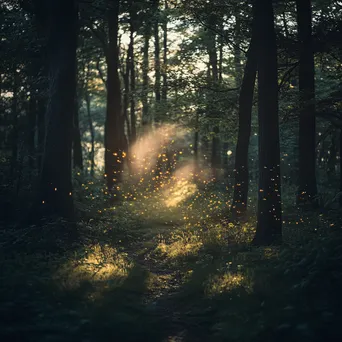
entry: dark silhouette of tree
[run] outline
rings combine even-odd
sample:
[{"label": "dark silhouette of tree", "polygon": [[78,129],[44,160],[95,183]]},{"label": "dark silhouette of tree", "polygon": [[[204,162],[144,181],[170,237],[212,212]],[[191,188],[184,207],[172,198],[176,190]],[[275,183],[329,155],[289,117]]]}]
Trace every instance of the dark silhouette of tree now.
[{"label": "dark silhouette of tree", "polygon": [[148,99],[149,89],[149,78],[148,74],[149,70],[149,46],[151,35],[151,24],[149,19],[146,19],[144,25],[144,29],[143,27],[144,32],[143,36],[144,36],[143,54],[142,77],[142,99],[141,97],[142,105],[142,123],[143,127],[147,126],[147,125],[151,124],[151,120],[149,110],[149,103]]},{"label": "dark silhouette of tree", "polygon": [[[160,50],[159,27],[159,18],[160,14],[159,7],[159,0],[154,0],[153,3],[153,16],[154,14],[153,23],[154,45],[155,49],[154,50],[154,56],[155,82],[154,86],[156,103],[157,105],[157,110],[158,108],[160,103],[161,97],[161,71],[160,54]],[[159,121],[158,117],[157,121]],[[158,116],[158,112],[157,115]]]},{"label": "dark silhouette of tree", "polygon": [[122,111],[121,90],[120,80],[118,70],[119,59],[118,46],[118,19],[120,6],[119,1],[111,0],[107,0],[108,8],[107,12],[108,30],[108,47],[106,56],[107,68],[107,106],[105,128],[105,170],[107,186],[110,191],[113,190],[114,185],[122,181],[123,159],[127,145],[124,133],[124,119]]},{"label": "dark silhouette of tree", "polygon": [[299,182],[297,198],[297,203],[304,203],[309,202],[314,203],[317,192],[316,176],[315,171],[316,153],[316,138],[315,99],[315,76],[314,55],[312,35],[312,17],[311,0],[296,0],[297,11],[298,35],[300,45],[299,70],[299,104],[300,108],[299,129]]},{"label": "dark silhouette of tree", "polygon": [[79,123],[79,105],[78,94],[75,99],[74,112],[74,123],[73,144],[73,167],[78,169],[83,170],[83,159],[82,150],[81,137]]},{"label": "dark silhouette of tree", "polygon": [[[217,43],[216,45],[217,36],[216,32],[217,28],[217,17],[213,14],[211,14],[208,19],[208,24],[209,28],[208,33],[208,47],[207,45],[209,60],[210,72],[210,76],[208,80],[210,87],[214,87],[218,85],[219,79],[219,71],[217,53]],[[220,139],[219,135],[220,131],[219,126],[216,121],[213,126],[213,132],[211,150],[211,165],[213,176],[216,180],[218,176],[217,170],[220,166],[221,159],[220,152]],[[215,104],[212,99],[209,99],[208,111],[209,116],[217,120],[218,112],[215,107]]]},{"label": "dark silhouette of tree", "polygon": [[339,160],[340,168],[340,175],[339,173],[340,179],[339,178],[340,185],[340,190],[339,188],[340,194],[339,201],[341,208],[342,206],[342,128],[340,129],[339,138],[339,146],[340,156]]},{"label": "dark silhouette of tree", "polygon": [[265,245],[280,242],[282,233],[281,202],[280,156],[279,135],[278,110],[278,91],[277,68],[277,48],[275,31],[274,26],[274,15],[273,11],[272,0],[256,0],[254,3],[257,49],[258,81],[258,105],[259,145],[259,183],[257,225],[256,232],[253,243],[259,245]]},{"label": "dark silhouette of tree", "polygon": [[131,130],[130,144],[134,143],[137,137],[136,122],[135,102],[136,80],[135,66],[134,57],[134,34],[136,30],[136,25],[137,19],[135,13],[136,10],[133,5],[133,0],[130,9],[130,41],[128,54],[129,58],[130,83],[130,123],[131,127],[130,132]]},{"label": "dark silhouette of tree", "polygon": [[15,171],[17,166],[18,150],[18,101],[19,93],[18,95],[19,89],[18,78],[19,78],[16,65],[14,65],[13,72],[13,81],[12,92],[13,92],[11,109],[12,121],[13,128],[12,131],[12,146],[11,169],[11,174],[13,175]]},{"label": "dark silhouette of tree", "polygon": [[162,76],[163,82],[162,87],[162,91],[161,96],[162,100],[166,101],[167,97],[167,87],[168,89],[167,80],[167,66],[168,60],[167,62],[168,56],[168,5],[168,0],[164,0],[164,10],[162,26],[163,30],[163,59]]},{"label": "dark silhouette of tree", "polygon": [[249,182],[248,161],[249,142],[251,133],[251,119],[253,103],[253,99],[256,75],[257,67],[257,50],[255,33],[255,27],[253,27],[253,35],[247,55],[247,59],[241,86],[239,98],[239,108],[238,112],[239,118],[239,122],[238,137],[236,149],[234,175],[235,173],[234,191],[232,209],[233,214],[237,216],[243,215],[247,208]]},{"label": "dark silhouette of tree", "polygon": [[45,4],[44,11],[40,7],[38,17],[42,15],[42,21],[47,32],[48,79],[49,85],[48,100],[45,118],[45,139],[41,170],[39,180],[38,199],[34,211],[39,217],[46,215],[57,215],[70,220],[74,219],[74,209],[72,193],[71,168],[72,143],[76,85],[76,56],[78,23],[78,8],[74,2],[67,0],[52,0]]}]

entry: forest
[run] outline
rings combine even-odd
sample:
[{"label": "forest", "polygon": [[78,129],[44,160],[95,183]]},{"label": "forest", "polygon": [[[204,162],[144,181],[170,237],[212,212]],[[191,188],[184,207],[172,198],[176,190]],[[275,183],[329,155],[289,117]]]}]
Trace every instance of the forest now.
[{"label": "forest", "polygon": [[331,0],[1,0],[0,7],[0,341],[71,342],[209,342],[216,341],[257,342],[290,341],[299,342],[342,341],[342,1]]}]

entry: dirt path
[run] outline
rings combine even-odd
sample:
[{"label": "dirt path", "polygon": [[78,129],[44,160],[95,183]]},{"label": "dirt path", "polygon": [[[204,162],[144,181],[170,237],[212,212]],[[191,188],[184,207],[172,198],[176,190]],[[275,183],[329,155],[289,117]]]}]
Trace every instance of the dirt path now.
[{"label": "dirt path", "polygon": [[[184,282],[181,271],[162,262],[161,257],[155,256],[155,251],[158,245],[158,240],[155,238],[160,234],[164,234],[174,227],[161,222],[150,222],[151,229],[155,234],[145,234],[143,239],[130,245],[126,251],[136,264],[149,273],[153,285],[147,289],[143,300],[146,306],[157,313],[162,321],[167,321],[172,333],[165,339],[161,342],[179,342],[183,341],[186,334],[186,327],[181,323],[180,314],[178,311],[173,298],[179,291]],[[145,222],[145,225],[149,225],[149,222]]]}]

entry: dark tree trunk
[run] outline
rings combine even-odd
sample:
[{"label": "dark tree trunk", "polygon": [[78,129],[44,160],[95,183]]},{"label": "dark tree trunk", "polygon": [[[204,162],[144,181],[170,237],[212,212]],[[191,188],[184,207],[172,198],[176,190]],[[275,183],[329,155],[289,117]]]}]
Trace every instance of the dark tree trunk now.
[{"label": "dark tree trunk", "polygon": [[29,129],[28,132],[28,139],[27,143],[28,143],[29,165],[31,169],[35,169],[36,154],[35,137],[37,125],[37,106],[36,89],[31,84],[30,91],[29,105],[28,120],[28,125]]},{"label": "dark tree trunk", "polygon": [[14,177],[14,173],[16,169],[18,156],[18,95],[18,75],[15,67],[13,71],[13,90],[12,88],[13,93],[11,109],[12,123],[13,127],[11,136],[12,136],[12,146],[11,167],[11,173],[12,177]]},{"label": "dark tree trunk", "polygon": [[244,214],[247,208],[248,190],[249,184],[248,155],[249,143],[251,131],[251,118],[253,103],[253,99],[257,66],[257,48],[255,38],[253,35],[250,45],[241,86],[239,100],[239,124],[237,145],[236,148],[234,174],[235,172],[234,192],[232,208],[232,212],[237,216]]},{"label": "dark tree trunk", "polygon": [[124,131],[124,119],[122,111],[120,82],[118,70],[119,62],[119,58],[118,43],[117,39],[118,35],[118,27],[119,1],[113,0],[108,0],[109,9],[108,10],[108,31],[109,37],[108,52],[106,57],[107,61],[107,106],[105,128],[105,171],[108,190],[112,191],[115,184],[121,182],[123,169],[123,153],[125,152],[126,146]]},{"label": "dark tree trunk", "polygon": [[38,99],[37,108],[37,120],[38,120],[37,124],[38,134],[37,138],[38,160],[38,169],[41,169],[42,165],[42,159],[44,150],[45,134],[45,124],[46,102],[47,102],[45,97],[44,96],[40,94]]},{"label": "dark tree trunk", "polygon": [[79,102],[77,97],[78,95],[76,94],[74,109],[74,124],[73,145],[73,167],[80,170],[83,170],[83,162],[82,147],[80,130],[79,123]]},{"label": "dark tree trunk", "polygon": [[91,113],[91,99],[88,90],[86,90],[85,95],[86,105],[87,111],[87,115],[89,130],[91,138],[91,142],[90,161],[90,173],[91,177],[94,177],[95,173],[95,134]]},{"label": "dark tree trunk", "polygon": [[240,87],[242,81],[242,77],[241,56],[241,45],[240,47],[241,41],[241,20],[239,10],[238,8],[235,12],[235,29],[234,36],[235,34],[234,57],[235,75],[235,79],[236,87]]},{"label": "dark tree trunk", "polygon": [[334,179],[336,174],[335,173],[337,149],[336,142],[336,134],[334,129],[331,135],[331,143],[329,149],[329,151],[327,159],[327,174],[329,182],[332,182]]},{"label": "dark tree trunk", "polygon": [[130,91],[130,84],[129,86],[130,80],[130,51],[132,48],[132,41],[131,41],[128,48],[125,65],[125,71],[123,74],[124,91],[123,98],[123,113],[124,119],[126,122],[127,131],[128,139],[131,143],[131,124],[129,120],[128,114],[128,110]]},{"label": "dark tree trunk", "polygon": [[218,77],[219,82],[222,83],[223,81],[223,48],[224,46],[223,31],[222,34],[220,37],[219,53],[219,57],[218,74],[219,74]]},{"label": "dark tree trunk", "polygon": [[217,170],[220,166],[221,159],[220,152],[220,145],[219,132],[219,128],[218,126],[214,126],[213,131],[214,134],[212,138],[212,142],[211,159],[211,165],[214,179],[217,180],[218,178],[218,174]]},{"label": "dark tree trunk", "polygon": [[167,62],[168,46],[168,34],[167,36],[168,25],[167,27],[168,21],[167,14],[168,8],[168,0],[165,0],[164,5],[164,10],[163,33],[163,63],[162,74],[163,84],[161,97],[165,102],[167,98],[167,86],[168,88],[167,81],[167,66],[168,60]]},{"label": "dark tree trunk", "polygon": [[154,0],[154,20],[153,25],[154,41],[155,47],[154,54],[155,62],[154,66],[155,70],[155,82],[154,86],[156,103],[155,122],[157,123],[160,122],[160,111],[161,89],[161,74],[160,51],[159,28],[159,0]]},{"label": "dark tree trunk", "polygon": [[[214,15],[209,18],[209,25],[211,29],[209,33],[209,43],[208,47],[209,61],[211,68],[211,78],[209,78],[213,86],[216,86],[219,80],[218,65],[217,53],[216,42],[216,35],[214,31],[216,27]],[[211,166],[214,179],[217,180],[217,168],[219,168],[221,159],[220,156],[220,150],[219,127],[216,123],[213,129],[212,145],[211,156]],[[214,116],[217,121],[217,111],[215,107],[217,104],[211,101],[209,108],[210,115]]]},{"label": "dark tree trunk", "polygon": [[278,111],[278,91],[277,68],[277,48],[275,31],[274,26],[274,15],[273,11],[272,0],[256,0],[254,4],[255,10],[257,41],[258,91],[258,114],[259,136],[259,181],[257,227],[255,236],[253,242],[258,245],[267,245],[280,242],[282,231],[281,208],[281,198],[280,159],[279,132]]},{"label": "dark tree trunk", "polygon": [[300,43],[299,76],[300,119],[299,124],[299,184],[297,198],[297,203],[311,203],[315,205],[316,200],[317,190],[315,167],[316,156],[315,151],[316,144],[315,143],[316,128],[315,115],[315,85],[314,56],[312,36],[312,23],[311,0],[296,0],[297,9],[298,35]]},{"label": "dark tree trunk", "polygon": [[150,26],[148,22],[145,25],[144,40],[143,55],[142,78],[142,89],[143,87],[142,96],[142,124],[143,126],[147,126],[151,121],[149,117],[149,105],[148,101],[149,87],[149,78],[148,74],[149,70],[149,43],[151,35],[150,32]]},{"label": "dark tree trunk", "polygon": [[130,73],[130,113],[131,133],[131,137],[130,142],[131,144],[135,142],[136,140],[136,123],[135,102],[135,74],[134,53],[134,28],[133,23],[131,23],[130,28],[130,40],[129,59],[130,67],[129,65]]},{"label": "dark tree trunk", "polygon": [[68,0],[50,1],[48,17],[49,28],[48,45],[49,77],[49,100],[46,115],[45,130],[45,140],[38,198],[38,215],[57,215],[70,220],[74,219],[74,210],[72,192],[71,169],[71,161],[73,126],[73,121],[76,87],[76,60],[78,11],[74,2]]},{"label": "dark tree trunk", "polygon": [[197,109],[196,114],[195,128],[194,141],[194,150],[195,168],[196,174],[200,166],[199,165],[198,149],[199,141],[199,113]]},{"label": "dark tree trunk", "polygon": [[341,208],[342,206],[342,128],[340,129],[339,144],[339,148],[340,152],[339,153],[340,171],[340,194],[339,201]]}]

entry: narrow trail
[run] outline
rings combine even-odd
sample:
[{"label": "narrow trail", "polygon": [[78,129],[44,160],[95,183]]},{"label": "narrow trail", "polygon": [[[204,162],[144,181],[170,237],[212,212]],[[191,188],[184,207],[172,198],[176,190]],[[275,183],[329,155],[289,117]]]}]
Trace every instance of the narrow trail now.
[{"label": "narrow trail", "polygon": [[143,301],[146,306],[160,317],[160,319],[168,323],[171,332],[167,338],[161,342],[179,342],[183,341],[186,334],[186,328],[182,322],[178,311],[172,298],[177,294],[183,283],[181,271],[160,262],[161,260],[152,255],[158,245],[157,236],[166,232],[175,227],[161,222],[150,222],[147,220],[144,224],[153,228],[154,236],[145,237],[141,240],[135,242],[128,247],[126,251],[135,264],[147,271],[155,285],[148,288],[144,296]]}]

